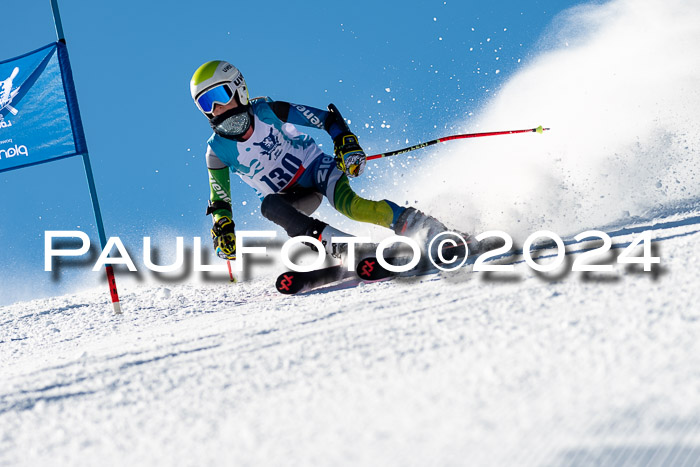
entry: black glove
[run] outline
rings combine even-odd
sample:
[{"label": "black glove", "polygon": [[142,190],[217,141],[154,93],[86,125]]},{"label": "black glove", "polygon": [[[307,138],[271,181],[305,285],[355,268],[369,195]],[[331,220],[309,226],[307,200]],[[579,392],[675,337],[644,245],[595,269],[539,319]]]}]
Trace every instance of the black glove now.
[{"label": "black glove", "polygon": [[357,177],[363,172],[366,164],[366,155],[359,144],[356,136],[352,133],[348,131],[340,134],[334,139],[334,151],[338,168],[350,177]]},{"label": "black glove", "polygon": [[215,222],[211,230],[211,234],[213,239],[214,248],[218,256],[223,259],[232,260],[236,260],[236,248],[235,225],[232,219],[226,216],[222,216],[219,220]]},{"label": "black glove", "polygon": [[329,111],[324,123],[324,128],[328,131],[330,135],[336,135],[334,139],[334,151],[336,158],[336,163],[338,168],[349,176],[354,177],[358,176],[363,172],[366,162],[366,156],[359,144],[356,136],[351,131],[335,105],[331,103],[328,106]]}]

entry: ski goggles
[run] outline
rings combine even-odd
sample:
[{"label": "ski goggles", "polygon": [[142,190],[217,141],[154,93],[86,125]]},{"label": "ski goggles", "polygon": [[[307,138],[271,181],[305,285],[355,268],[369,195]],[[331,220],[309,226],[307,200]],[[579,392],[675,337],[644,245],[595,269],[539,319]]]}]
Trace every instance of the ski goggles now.
[{"label": "ski goggles", "polygon": [[231,88],[228,83],[223,83],[212,88],[202,93],[196,100],[197,105],[201,111],[208,114],[213,111],[214,104],[226,105],[231,102],[234,97],[234,92]]}]

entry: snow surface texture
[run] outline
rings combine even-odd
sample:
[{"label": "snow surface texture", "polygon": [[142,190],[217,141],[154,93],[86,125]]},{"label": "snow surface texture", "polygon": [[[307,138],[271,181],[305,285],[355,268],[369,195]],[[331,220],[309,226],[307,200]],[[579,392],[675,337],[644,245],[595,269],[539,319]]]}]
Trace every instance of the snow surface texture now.
[{"label": "snow surface texture", "polygon": [[469,272],[373,284],[295,297],[276,295],[273,275],[237,284],[126,285],[120,282],[125,315],[113,316],[103,287],[88,292],[0,307],[0,465],[700,465],[700,259],[698,225],[700,189],[698,174],[700,83],[700,3],[691,1],[626,1],[576,9],[561,17],[542,46],[551,48],[501,88],[472,132],[547,125],[553,129],[544,135],[505,136],[441,146],[425,158],[426,178],[399,188],[393,199],[408,199],[455,227],[472,232],[502,228],[519,240],[538,229],[550,229],[564,236],[597,227],[611,230],[644,221],[649,226],[679,221],[654,232],[662,267],[650,273],[618,267],[612,278],[586,280],[576,272],[545,281],[520,263],[515,274],[499,279]]},{"label": "snow surface texture", "polygon": [[[274,276],[237,284],[128,287],[122,294],[126,314],[115,317],[106,303],[104,289],[3,307],[0,328],[0,465],[416,465],[651,465],[700,466],[700,267],[700,210],[664,220],[655,234],[662,267],[651,273],[616,266],[617,274],[595,274],[585,281],[578,272],[543,281],[521,263],[503,280],[485,280],[484,273],[462,272],[371,284],[330,292],[287,297],[273,291]],[[614,240],[628,242],[634,234]]]}]

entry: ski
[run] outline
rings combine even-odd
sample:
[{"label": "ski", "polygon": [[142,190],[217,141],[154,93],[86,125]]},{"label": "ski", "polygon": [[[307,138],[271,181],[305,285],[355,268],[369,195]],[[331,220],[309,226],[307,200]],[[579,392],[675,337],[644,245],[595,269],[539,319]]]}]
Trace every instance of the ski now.
[{"label": "ski", "polygon": [[[424,260],[410,270],[403,272],[392,272],[382,266],[376,257],[371,256],[363,259],[358,263],[356,270],[358,277],[365,281],[377,281],[392,277],[403,276],[412,276],[431,271],[435,269],[433,265]],[[447,247],[443,248],[443,256],[442,260],[438,258],[435,263],[439,264],[447,262],[458,261],[464,257],[466,250],[463,244]],[[394,266],[400,266],[408,264],[413,257],[400,255],[401,256],[390,256],[385,258],[386,262]]]},{"label": "ski", "polygon": [[349,270],[343,265],[336,265],[306,272],[298,272],[290,271],[280,274],[277,279],[275,284],[277,291],[283,294],[290,295],[296,294],[312,290],[318,287],[355,275],[355,271]]}]

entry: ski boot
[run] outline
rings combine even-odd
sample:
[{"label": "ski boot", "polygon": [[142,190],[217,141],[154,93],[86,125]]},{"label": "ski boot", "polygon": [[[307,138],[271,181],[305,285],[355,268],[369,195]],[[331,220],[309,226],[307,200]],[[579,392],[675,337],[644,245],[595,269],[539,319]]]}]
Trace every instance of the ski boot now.
[{"label": "ski boot", "polygon": [[[394,227],[394,231],[398,235],[406,236],[414,238],[421,245],[423,245],[423,253],[427,253],[427,248],[431,240],[439,234],[450,230],[440,221],[413,208],[409,207],[400,215]],[[472,236],[465,233],[457,232],[466,240],[469,251],[469,256],[478,255],[503,245],[502,239],[498,238],[488,238],[479,242]],[[437,253],[438,242],[434,242],[431,253],[434,258]]]},{"label": "ski boot", "polygon": [[[425,214],[409,206],[398,218],[393,228],[394,232],[398,235],[403,236],[410,237],[417,241],[424,255],[427,253],[427,248],[430,242],[436,235],[449,230],[445,225],[433,217]],[[433,244],[432,256],[436,254],[437,246]]]},{"label": "ski boot", "polygon": [[[450,230],[441,222],[435,218],[409,206],[399,217],[394,226],[394,232],[398,235],[409,237],[415,240],[418,244],[421,250],[421,261],[418,267],[427,266],[429,262],[429,257],[438,258],[439,241],[434,242],[430,245],[431,241],[439,234]],[[431,246],[430,250],[427,249]]]},{"label": "ski boot", "polygon": [[326,225],[321,232],[319,236],[319,240],[323,245],[327,254],[338,259],[344,259],[347,254],[348,247],[348,243],[336,243],[332,242],[332,237],[348,237],[353,236],[336,229],[329,225]]},{"label": "ski boot", "polygon": [[398,218],[393,228],[394,232],[398,235],[410,237],[420,242],[430,241],[433,237],[442,232],[450,230],[445,225],[433,217],[425,214],[409,206]]},{"label": "ski boot", "polygon": [[[332,238],[343,237],[353,237],[353,235],[348,234],[337,229],[329,225],[325,225],[318,236],[319,241],[322,243],[327,254],[333,258],[340,259],[343,263],[347,261],[349,243],[338,243],[332,242]],[[377,247],[377,243],[360,243],[355,245],[354,263],[365,257],[374,255]]]}]

